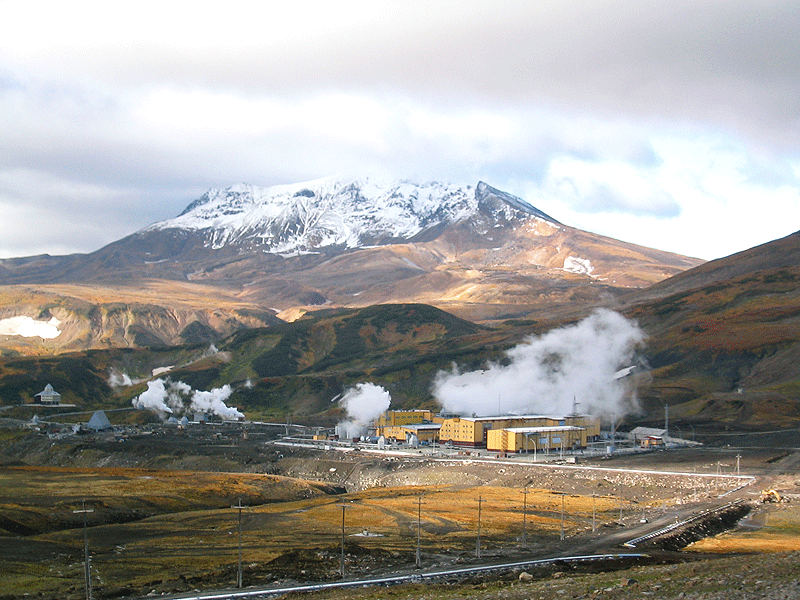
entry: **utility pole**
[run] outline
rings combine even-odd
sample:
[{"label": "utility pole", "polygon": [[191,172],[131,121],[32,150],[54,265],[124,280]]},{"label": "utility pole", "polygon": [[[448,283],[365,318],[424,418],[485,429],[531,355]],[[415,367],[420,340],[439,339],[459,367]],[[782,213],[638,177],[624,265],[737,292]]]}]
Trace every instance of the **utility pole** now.
[{"label": "utility pole", "polygon": [[422,495],[420,494],[418,498],[418,508],[417,531],[417,540],[415,560],[415,564],[418,568],[421,563],[420,543],[421,533],[421,513]]},{"label": "utility pole", "polygon": [[595,504],[596,500],[596,495],[594,492],[592,495],[592,532],[596,532],[596,508]]},{"label": "utility pole", "polygon": [[666,404],[665,405],[665,423],[664,427],[665,431],[665,437],[668,436],[669,430],[669,407],[668,403]]},{"label": "utility pole", "polygon": [[343,503],[339,504],[342,509],[342,517],[341,540],[341,546],[340,569],[340,574],[343,579],[345,576],[345,512],[351,505]]},{"label": "utility pole", "polygon": [[476,552],[476,557],[481,559],[481,508],[484,501],[481,496],[479,496],[478,503],[478,522],[477,529]]},{"label": "utility pole", "polygon": [[565,494],[562,490],[561,495],[561,516],[560,539],[563,541],[565,538],[564,523],[565,496]]},{"label": "utility pole", "polygon": [[738,454],[736,456],[737,463],[736,464],[737,476],[741,475],[740,474],[740,462],[741,456],[742,455]]},{"label": "utility pole", "polygon": [[614,413],[612,413],[611,418],[611,444],[612,452],[615,448],[616,444],[616,417]]},{"label": "utility pole", "polygon": [[74,514],[83,514],[84,534],[84,572],[85,584],[86,600],[92,600],[91,568],[88,547],[87,516],[88,513],[93,513],[95,509],[86,509],[85,500],[82,503],[82,509],[73,511]]},{"label": "utility pole", "polygon": [[523,489],[523,532],[522,541],[523,547],[527,547],[527,496],[529,492],[527,486]]},{"label": "utility pole", "polygon": [[238,498],[237,505],[232,505],[231,508],[238,510],[238,558],[237,581],[237,588],[242,588],[243,584],[242,569],[242,510],[249,507],[242,505],[241,498]]}]

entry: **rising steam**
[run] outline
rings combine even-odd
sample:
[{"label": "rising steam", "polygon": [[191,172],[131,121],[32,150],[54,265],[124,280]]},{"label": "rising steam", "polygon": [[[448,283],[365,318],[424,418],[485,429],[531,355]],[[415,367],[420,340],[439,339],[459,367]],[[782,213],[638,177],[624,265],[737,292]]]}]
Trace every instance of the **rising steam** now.
[{"label": "rising steam", "polygon": [[347,437],[353,437],[363,435],[368,425],[382,414],[389,408],[391,400],[389,392],[382,387],[371,383],[359,383],[353,388],[348,389],[344,394],[341,401],[341,406],[347,411],[347,418],[337,426],[340,436]]},{"label": "rising steam", "polygon": [[644,334],[635,324],[614,311],[600,310],[575,325],[558,329],[538,337],[533,337],[507,352],[508,364],[491,364],[484,370],[463,373],[455,369],[437,374],[433,386],[433,393],[445,411],[463,415],[528,414],[565,415],[572,411],[574,399],[580,403],[580,411],[598,416],[628,412],[636,407],[625,380],[616,375],[622,368],[633,364],[636,347],[644,340]]},{"label": "rising steam", "polygon": [[240,411],[225,404],[232,392],[230,385],[225,385],[221,388],[215,388],[210,391],[193,391],[191,386],[179,381],[172,381],[168,379],[157,379],[147,383],[147,390],[132,400],[133,407],[150,410],[158,413],[163,419],[167,414],[180,413],[187,411],[186,401],[189,400],[189,410],[197,412],[213,413],[225,420],[230,420],[245,417]]},{"label": "rising steam", "polygon": [[245,416],[235,408],[228,407],[225,403],[232,393],[232,388],[227,384],[220,388],[215,388],[209,391],[195,391],[191,398],[191,410],[199,412],[210,412],[219,416],[225,420],[234,420]]},{"label": "rising steam", "polygon": [[109,372],[109,376],[108,381],[109,385],[113,387],[127,387],[133,385],[133,381],[130,376],[126,373],[112,368]]}]

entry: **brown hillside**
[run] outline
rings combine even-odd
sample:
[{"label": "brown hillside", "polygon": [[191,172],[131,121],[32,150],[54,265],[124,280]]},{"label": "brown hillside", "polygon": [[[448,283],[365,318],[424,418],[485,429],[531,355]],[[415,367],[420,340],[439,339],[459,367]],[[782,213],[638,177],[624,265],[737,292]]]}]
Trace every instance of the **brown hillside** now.
[{"label": "brown hillside", "polygon": [[729,257],[708,263],[635,294],[626,312],[637,319],[649,334],[648,349],[652,379],[651,387],[644,393],[645,403],[655,415],[665,402],[676,406],[670,411],[674,416],[695,424],[713,421],[740,427],[796,427],[800,422],[800,258],[800,234],[793,235]]}]

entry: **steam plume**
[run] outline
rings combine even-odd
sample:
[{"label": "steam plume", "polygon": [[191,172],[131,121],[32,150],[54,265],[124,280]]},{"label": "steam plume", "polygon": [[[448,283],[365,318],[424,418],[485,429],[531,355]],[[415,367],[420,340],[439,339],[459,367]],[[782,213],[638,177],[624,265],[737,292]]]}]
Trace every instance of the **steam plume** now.
[{"label": "steam plume", "polygon": [[133,407],[151,410],[158,413],[163,419],[167,414],[180,413],[186,410],[186,398],[191,398],[189,408],[190,410],[200,412],[210,412],[217,415],[223,419],[228,420],[244,417],[242,413],[236,409],[225,404],[232,392],[230,385],[225,385],[221,388],[215,388],[209,391],[193,391],[191,386],[180,381],[172,381],[168,379],[157,379],[147,383],[148,389],[132,401]]},{"label": "steam plume", "polygon": [[389,392],[382,387],[371,383],[359,383],[353,388],[348,389],[342,397],[341,404],[347,413],[347,418],[338,425],[339,434],[348,437],[359,436],[363,434],[368,425],[382,414],[389,408],[391,400]]},{"label": "steam plume", "polygon": [[109,372],[109,384],[113,387],[127,387],[133,385],[133,381],[127,373],[123,372],[117,370],[112,368]]},{"label": "steam plume", "polygon": [[172,414],[173,410],[166,402],[168,395],[164,379],[155,380],[147,382],[147,390],[131,401],[135,408],[150,410],[158,413],[163,417],[167,413]]},{"label": "steam plume", "polygon": [[434,380],[433,393],[444,409],[458,414],[483,416],[501,413],[563,415],[571,412],[574,398],[580,403],[580,411],[598,416],[623,413],[635,408],[625,380],[615,376],[621,368],[633,364],[636,347],[644,340],[644,335],[637,325],[614,311],[600,310],[575,325],[554,330],[538,337],[533,337],[507,352],[508,365],[491,364],[484,370],[461,373],[454,368],[451,372],[440,372]]},{"label": "steam plume", "polygon": [[226,420],[232,420],[244,417],[244,414],[232,407],[228,407],[225,403],[230,396],[232,392],[231,386],[226,384],[221,388],[215,388],[210,391],[195,391],[192,396],[191,401],[191,409],[195,411],[204,412],[212,412],[217,415]]}]

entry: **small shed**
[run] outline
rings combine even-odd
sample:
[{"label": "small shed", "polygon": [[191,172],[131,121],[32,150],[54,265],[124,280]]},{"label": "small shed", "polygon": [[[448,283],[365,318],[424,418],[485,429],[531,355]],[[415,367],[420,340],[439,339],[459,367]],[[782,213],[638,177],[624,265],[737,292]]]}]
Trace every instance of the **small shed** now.
[{"label": "small shed", "polygon": [[634,441],[634,445],[638,445],[642,447],[648,447],[663,446],[665,442],[665,438],[667,433],[667,429],[660,429],[644,427],[636,427],[628,434]]},{"label": "small shed", "polygon": [[61,394],[57,392],[53,389],[52,385],[48,383],[43,391],[34,396],[34,402],[45,405],[59,405],[61,401]]}]

